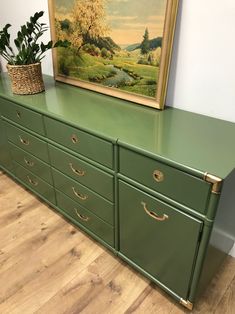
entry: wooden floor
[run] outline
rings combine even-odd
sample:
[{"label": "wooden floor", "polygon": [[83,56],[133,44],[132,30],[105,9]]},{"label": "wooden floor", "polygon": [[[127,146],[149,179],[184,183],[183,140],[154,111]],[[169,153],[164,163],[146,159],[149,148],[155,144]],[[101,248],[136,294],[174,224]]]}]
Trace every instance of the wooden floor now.
[{"label": "wooden floor", "polygon": [[[146,313],[174,314],[188,312],[171,298],[150,282],[91,239],[74,227],[28,192],[5,175],[0,172],[0,314],[8,314],[17,313],[22,314],[35,313],[58,314],[87,313],[91,314],[108,313]],[[213,313],[220,314],[235,313],[235,259],[228,257],[219,273],[193,310],[193,313]]]}]

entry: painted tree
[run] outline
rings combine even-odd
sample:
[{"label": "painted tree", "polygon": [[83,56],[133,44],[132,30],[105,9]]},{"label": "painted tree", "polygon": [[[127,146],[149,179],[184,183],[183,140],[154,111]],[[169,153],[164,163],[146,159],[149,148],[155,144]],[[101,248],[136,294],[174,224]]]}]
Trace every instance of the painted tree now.
[{"label": "painted tree", "polygon": [[148,28],[146,28],[145,31],[143,38],[143,40],[140,46],[141,48],[141,54],[145,55],[149,53],[148,52],[150,51],[149,33]]},{"label": "painted tree", "polygon": [[57,27],[57,33],[59,36],[67,38],[71,43],[72,49],[78,54],[80,50],[85,44],[89,43],[90,39],[95,39],[106,35],[108,31],[108,27],[106,21],[106,17],[105,8],[106,0],[76,0],[73,8],[71,14],[71,20],[69,24],[69,28],[62,29],[61,26],[59,31]]}]

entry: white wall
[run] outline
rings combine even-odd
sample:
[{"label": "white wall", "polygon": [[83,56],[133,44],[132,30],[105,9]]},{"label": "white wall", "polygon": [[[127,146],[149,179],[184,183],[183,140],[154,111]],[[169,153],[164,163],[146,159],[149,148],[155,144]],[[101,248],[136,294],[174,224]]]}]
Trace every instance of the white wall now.
[{"label": "white wall", "polygon": [[229,0],[218,1],[214,0],[182,0],[180,6],[178,24],[177,22],[174,50],[168,90],[167,104],[179,108],[235,122],[235,20],[235,0]]},{"label": "white wall", "polygon": [[[47,0],[33,0],[35,1],[25,0],[16,1],[14,0],[1,0],[0,11],[0,28],[6,25],[5,24],[9,23],[12,25],[10,33],[12,34],[12,38],[15,38],[17,32],[20,26],[24,24],[28,21],[30,16],[39,11],[44,11],[44,14],[40,21],[48,24],[49,26],[48,4]],[[51,52],[49,51],[46,56],[42,63],[42,71],[46,74],[53,75],[52,60]],[[42,40],[46,42],[50,40],[50,30],[48,30]],[[2,71],[6,71],[5,64],[7,63],[1,58],[0,58],[2,66]]]},{"label": "white wall", "polygon": [[[229,0],[218,1],[214,0],[180,0],[180,5],[175,40],[172,63],[170,74],[167,101],[168,105],[186,110],[203,114],[230,121],[235,122],[235,14],[235,0]],[[26,19],[35,12],[41,10],[45,11],[43,20],[49,24],[47,0],[34,1],[24,0],[19,1],[11,0],[1,1],[0,24],[1,27],[8,23],[14,24],[13,30],[17,29],[18,25],[24,24]],[[53,75],[51,54],[49,52],[43,62],[43,73]],[[44,38],[49,40],[50,35],[48,31],[47,37]],[[235,257],[235,246],[232,252]]]}]

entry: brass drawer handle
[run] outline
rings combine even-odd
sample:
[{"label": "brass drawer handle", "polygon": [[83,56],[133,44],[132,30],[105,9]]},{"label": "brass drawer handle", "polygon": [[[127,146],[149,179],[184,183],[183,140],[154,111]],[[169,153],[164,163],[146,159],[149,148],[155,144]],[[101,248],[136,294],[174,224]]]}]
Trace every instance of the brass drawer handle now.
[{"label": "brass drawer handle", "polygon": [[84,201],[88,199],[88,196],[87,195],[83,195],[76,191],[74,187],[72,187],[72,190],[75,195],[75,196]]},{"label": "brass drawer handle", "polygon": [[16,114],[17,118],[21,119],[21,115],[20,111],[16,110]]},{"label": "brass drawer handle", "polygon": [[90,217],[80,214],[76,208],[74,209],[78,217],[82,220],[86,222],[89,221]]},{"label": "brass drawer handle", "polygon": [[19,134],[19,136],[20,142],[24,145],[28,146],[30,143],[30,141],[28,140],[23,139]]},{"label": "brass drawer handle", "polygon": [[27,178],[30,184],[34,185],[35,186],[39,185],[38,184],[38,182],[33,180],[28,176],[27,177]]},{"label": "brass drawer handle", "polygon": [[25,164],[29,166],[29,167],[33,167],[34,166],[34,162],[32,161],[28,161],[24,156],[24,160]]},{"label": "brass drawer handle", "polygon": [[164,180],[164,176],[163,172],[162,172],[159,170],[154,170],[153,175],[154,180],[158,182],[162,182]]},{"label": "brass drawer handle", "polygon": [[71,169],[76,175],[80,176],[84,176],[85,175],[85,171],[77,169],[74,168],[72,163],[69,163],[69,165]]},{"label": "brass drawer handle", "polygon": [[163,221],[169,218],[169,216],[165,214],[164,213],[162,217],[158,216],[155,212],[151,211],[148,210],[146,204],[147,203],[141,202],[142,206],[143,206],[146,213],[152,218],[158,221]]},{"label": "brass drawer handle", "polygon": [[72,134],[71,136],[71,140],[75,145],[78,141],[78,138],[76,134]]}]

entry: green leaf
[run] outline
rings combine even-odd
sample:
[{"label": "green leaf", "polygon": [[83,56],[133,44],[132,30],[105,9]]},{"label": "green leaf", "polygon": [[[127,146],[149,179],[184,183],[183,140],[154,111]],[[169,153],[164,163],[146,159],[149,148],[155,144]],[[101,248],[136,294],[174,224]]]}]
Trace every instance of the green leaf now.
[{"label": "green leaf", "polygon": [[46,49],[51,49],[53,45],[53,42],[51,41],[49,41],[46,46],[48,48]]},{"label": "green leaf", "polygon": [[22,26],[21,27],[21,31],[24,36],[25,36],[29,33],[27,33],[27,29],[25,25],[24,25]]},{"label": "green leaf", "polygon": [[17,48],[20,49],[21,45],[21,42],[17,39],[15,39],[14,42]]},{"label": "green leaf", "polygon": [[35,23],[36,23],[38,19],[42,16],[43,16],[44,12],[45,11],[39,11],[41,12],[37,12],[35,13],[33,18],[34,22]]},{"label": "green leaf", "polygon": [[12,27],[11,26],[11,24],[6,24],[3,29],[3,33],[6,34],[8,33],[8,28]]},{"label": "green leaf", "polygon": [[58,47],[62,47],[66,48],[70,46],[72,44],[67,40],[63,40],[65,41],[60,40],[58,41],[54,44],[54,48]]},{"label": "green leaf", "polygon": [[22,43],[22,42],[24,38],[23,34],[19,31],[18,31],[17,35],[18,37],[17,38],[20,43]]},{"label": "green leaf", "polygon": [[46,47],[42,41],[40,47],[41,48],[41,52],[44,53],[46,51]]}]

